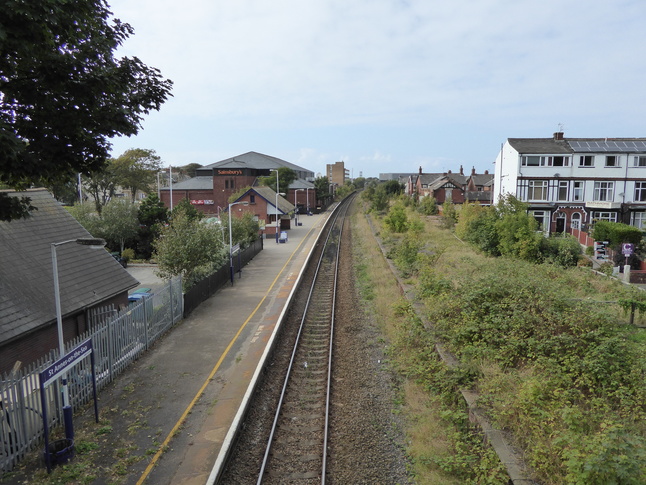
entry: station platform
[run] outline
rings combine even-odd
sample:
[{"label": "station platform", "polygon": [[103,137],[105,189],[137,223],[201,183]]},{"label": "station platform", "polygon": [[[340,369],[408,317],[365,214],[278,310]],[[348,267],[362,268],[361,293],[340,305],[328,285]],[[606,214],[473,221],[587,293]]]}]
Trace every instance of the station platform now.
[{"label": "station platform", "polygon": [[[264,240],[264,248],[235,278],[234,283],[225,287],[203,303],[122,375],[112,390],[100,396],[100,408],[145,409],[146,427],[125,438],[136,443],[140,453],[157,446],[160,451],[136,464],[129,470],[127,483],[141,483],[194,485],[207,483],[220,450],[268,342],[283,312],[289,296],[329,213],[299,216],[300,224],[289,229],[287,241],[278,243],[270,235]],[[137,277],[137,269],[133,267],[131,275]]]}]

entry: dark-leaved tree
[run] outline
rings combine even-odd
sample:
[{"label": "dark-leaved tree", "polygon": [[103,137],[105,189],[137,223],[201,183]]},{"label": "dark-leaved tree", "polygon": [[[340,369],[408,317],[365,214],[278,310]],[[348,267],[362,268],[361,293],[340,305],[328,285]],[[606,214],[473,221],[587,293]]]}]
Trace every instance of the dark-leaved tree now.
[{"label": "dark-leaved tree", "polygon": [[[18,190],[37,184],[49,184],[68,179],[76,173],[88,174],[103,168],[110,151],[109,139],[116,136],[137,134],[144,116],[152,110],[159,110],[170,94],[172,82],[163,78],[159,70],[147,66],[136,57],[114,58],[115,50],[134,32],[130,25],[112,17],[105,0],[88,0],[80,2],[49,0],[27,2],[20,0],[5,0],[0,5],[0,183]],[[29,207],[29,201],[14,200],[0,193],[0,219],[7,220],[23,215]],[[16,201],[20,202],[22,210],[16,210]]]}]

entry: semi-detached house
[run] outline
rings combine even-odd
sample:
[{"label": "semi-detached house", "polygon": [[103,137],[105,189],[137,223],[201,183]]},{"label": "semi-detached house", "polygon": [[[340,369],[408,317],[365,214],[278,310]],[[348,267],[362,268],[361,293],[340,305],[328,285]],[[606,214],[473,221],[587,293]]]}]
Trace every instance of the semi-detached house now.
[{"label": "semi-detached house", "polygon": [[504,194],[511,194],[529,205],[529,209],[546,233],[573,233],[572,229],[586,231],[591,223],[602,220],[623,223],[646,229],[646,138],[565,138],[563,132],[557,132],[550,138],[509,138],[502,146],[495,163],[494,186],[494,205]]}]

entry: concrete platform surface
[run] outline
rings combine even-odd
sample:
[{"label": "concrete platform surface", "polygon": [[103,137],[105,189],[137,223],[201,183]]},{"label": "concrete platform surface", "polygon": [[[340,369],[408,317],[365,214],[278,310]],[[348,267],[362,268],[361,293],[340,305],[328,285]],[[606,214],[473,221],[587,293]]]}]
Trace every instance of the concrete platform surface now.
[{"label": "concrete platform surface", "polygon": [[[301,224],[289,230],[287,243],[276,243],[275,239],[264,239],[264,249],[235,278],[234,284],[224,288],[202,304],[187,318],[178,325],[119,378],[118,388],[130,390],[101,397],[100,407],[119,407],[128,413],[140,408],[145,415],[146,426],[126,438],[137,443],[139,451],[161,449],[149,459],[135,465],[128,474],[127,483],[176,484],[206,484],[219,451],[262,354],[304,263],[329,213],[323,214],[299,217]],[[133,266],[130,273],[151,276],[151,270]],[[151,286],[154,280],[141,281],[143,286]]]}]

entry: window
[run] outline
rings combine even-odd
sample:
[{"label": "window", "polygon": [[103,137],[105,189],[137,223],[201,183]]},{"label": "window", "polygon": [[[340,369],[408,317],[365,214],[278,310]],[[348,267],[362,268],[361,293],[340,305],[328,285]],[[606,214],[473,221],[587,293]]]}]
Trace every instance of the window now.
[{"label": "window", "polygon": [[229,189],[229,181],[227,178],[225,181],[225,189]]},{"label": "window", "polygon": [[521,166],[569,166],[569,162],[570,158],[569,156],[521,156]]},{"label": "window", "polygon": [[584,182],[582,181],[574,181],[573,184],[573,201],[583,201],[584,193]]},{"label": "window", "polygon": [[610,156],[606,156],[605,165],[607,167],[619,167],[619,157],[615,155],[608,155]]},{"label": "window", "polygon": [[641,229],[646,229],[646,212],[633,212],[631,215],[631,225],[637,227]]},{"label": "window", "polygon": [[594,192],[593,201],[612,201],[614,193],[614,182],[594,182]]},{"label": "window", "polygon": [[584,157],[582,154],[579,158],[579,166],[582,167],[593,167],[594,165],[594,156],[589,155]]},{"label": "window", "polygon": [[617,216],[618,215],[614,212],[592,212],[592,219],[597,221],[601,221],[616,222]]},{"label": "window", "polygon": [[571,217],[571,228],[573,229],[580,230],[581,226],[581,214],[579,213],[573,213]]},{"label": "window", "polygon": [[634,201],[646,201],[646,182],[636,182],[635,185],[635,192]]},{"label": "window", "polygon": [[567,156],[555,156],[553,157],[549,157],[551,162],[550,165],[555,166],[562,166],[564,167],[569,166],[569,159],[571,159]]},{"label": "window", "polygon": [[255,196],[254,194],[250,194],[250,204],[255,204]]},{"label": "window", "polygon": [[548,182],[545,180],[530,180],[528,188],[528,200],[541,201],[547,201],[548,186]]},{"label": "window", "polygon": [[542,165],[541,160],[542,157],[536,156],[523,156],[521,162],[523,167],[524,166],[537,166]]},{"label": "window", "polygon": [[646,167],[646,156],[635,156],[634,159],[634,166],[637,167]]},{"label": "window", "polygon": [[534,217],[538,224],[540,230],[545,231],[549,231],[549,211],[531,211],[531,215]]},{"label": "window", "polygon": [[558,189],[557,200],[561,201],[565,201],[568,200],[568,182],[566,181],[559,181],[558,184]]}]

